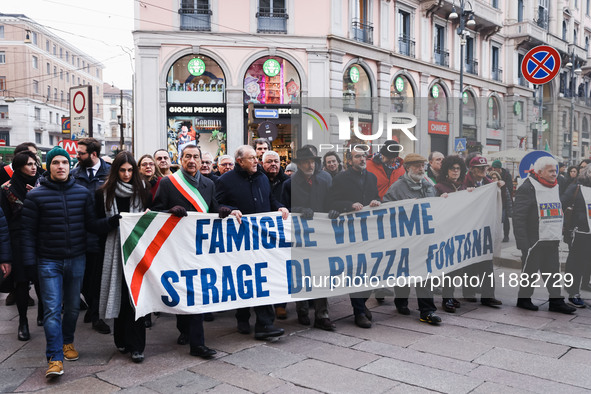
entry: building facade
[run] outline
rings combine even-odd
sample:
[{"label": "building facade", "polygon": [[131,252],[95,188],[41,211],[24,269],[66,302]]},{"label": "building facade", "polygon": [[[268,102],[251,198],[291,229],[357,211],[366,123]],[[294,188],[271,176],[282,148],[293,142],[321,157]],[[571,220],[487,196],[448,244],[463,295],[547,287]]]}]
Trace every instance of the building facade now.
[{"label": "building facade", "polygon": [[114,86],[104,83],[103,86],[103,101],[104,117],[106,125],[104,137],[105,154],[112,155],[120,150],[121,144],[121,130],[123,130],[123,150],[132,151],[133,104],[132,90],[122,90]]},{"label": "building facade", "polygon": [[0,14],[0,138],[13,147],[25,141],[32,141],[44,150],[50,149],[64,138],[62,131],[62,117],[69,117],[69,89],[81,85],[92,85],[93,95],[92,99],[94,120],[93,125],[94,136],[101,139],[104,134],[102,76],[103,65],[99,62],[51,32],[46,28],[21,14]]},{"label": "building facade", "polygon": [[[141,154],[167,146],[173,159],[182,145],[194,140],[211,152],[232,151],[251,137],[273,135],[275,149],[288,162],[291,148],[301,143],[292,136],[300,126],[293,116],[292,105],[312,98],[326,97],[340,100],[344,112],[359,114],[359,127],[365,135],[378,127],[369,121],[383,111],[412,113],[418,120],[412,131],[417,138],[414,142],[398,134],[406,152],[414,151],[425,155],[435,150],[448,154],[454,152],[456,137],[466,137],[468,150],[486,153],[523,146],[540,149],[549,148],[555,155],[568,157],[571,140],[573,160],[588,156],[591,113],[586,65],[591,25],[588,0],[474,0],[466,3],[465,17],[476,22],[458,35],[458,18],[450,19],[451,12],[459,10],[459,3],[452,0],[167,0],[157,7],[141,2],[135,3],[136,93],[136,153]],[[520,69],[521,61],[529,49],[543,44],[555,47],[562,56],[562,75],[544,86],[543,93],[524,79]],[[460,92],[460,68],[463,72],[463,86]],[[568,59],[574,60],[574,65],[567,67]],[[249,119],[249,107],[255,110]]]}]

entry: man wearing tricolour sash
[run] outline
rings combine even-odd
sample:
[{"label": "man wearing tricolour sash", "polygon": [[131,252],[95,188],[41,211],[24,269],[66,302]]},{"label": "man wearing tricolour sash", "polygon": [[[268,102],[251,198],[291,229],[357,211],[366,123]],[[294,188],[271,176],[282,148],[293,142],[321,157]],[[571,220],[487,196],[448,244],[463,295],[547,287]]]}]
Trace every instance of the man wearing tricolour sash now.
[{"label": "man wearing tricolour sash", "polygon": [[[522,272],[518,296],[517,307],[534,311],[539,309],[531,300],[534,289],[533,285],[546,284],[549,295],[549,310],[564,313],[572,313],[576,309],[566,304],[561,294],[561,288],[562,282],[559,278],[560,272],[558,248],[562,235],[563,213],[557,181],[557,161],[550,157],[542,157],[536,161],[528,177],[517,191],[515,197],[513,224],[517,246],[522,252]],[[541,279],[537,280],[538,271],[541,271]],[[549,274],[550,278],[546,280]]]},{"label": "man wearing tricolour sash", "polygon": [[[163,178],[156,193],[152,210],[168,212],[179,217],[187,216],[187,211],[207,213],[213,213],[218,212],[218,206],[215,196],[215,186],[213,182],[200,174],[201,162],[201,151],[196,145],[188,145],[183,150],[181,156],[181,169],[173,174]],[[188,342],[190,346],[190,355],[208,358],[216,354],[216,351],[205,346],[204,342],[203,315],[199,314],[191,315],[177,315],[177,327],[180,332],[177,342],[182,345]]]}]

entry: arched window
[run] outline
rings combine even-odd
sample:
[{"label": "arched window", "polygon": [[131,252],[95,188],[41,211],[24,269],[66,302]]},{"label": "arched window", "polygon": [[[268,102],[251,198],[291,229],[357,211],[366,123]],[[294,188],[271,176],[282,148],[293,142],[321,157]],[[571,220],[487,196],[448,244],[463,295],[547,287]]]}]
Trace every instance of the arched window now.
[{"label": "arched window", "polygon": [[488,100],[487,123],[487,127],[493,129],[501,129],[501,109],[499,101],[496,96],[491,96]]},{"label": "arched window", "polygon": [[190,54],[182,57],[175,62],[169,70],[166,81],[167,97],[167,144],[169,155],[173,164],[178,163],[180,153],[186,145],[199,145],[203,152],[208,152],[215,156],[226,153],[225,79],[224,73],[216,61],[207,56]]},{"label": "arched window", "polygon": [[469,90],[463,92],[462,97],[463,103],[462,107],[463,119],[463,136],[469,139],[476,140],[477,138],[477,131],[476,112],[477,108],[476,105],[476,101],[473,93]]},{"label": "arched window", "polygon": [[221,103],[225,102],[225,76],[219,65],[212,59],[206,56],[198,55],[187,55],[176,61],[171,67],[168,73],[166,85],[168,94],[168,102],[181,103]]},{"label": "arched window", "polygon": [[431,87],[429,94],[429,110],[428,114],[429,120],[433,120],[438,121],[447,122],[448,118],[447,97],[445,89],[438,82]]},{"label": "arched window", "polygon": [[394,112],[414,113],[414,92],[413,87],[408,78],[404,75],[400,75],[395,77],[390,87],[391,109]]},{"label": "arched window", "polygon": [[343,106],[346,108],[364,110],[371,110],[371,102],[372,92],[369,77],[365,69],[359,64],[353,64],[346,69],[343,78]]},{"label": "arched window", "polygon": [[294,104],[299,102],[301,84],[300,77],[295,67],[286,59],[276,56],[267,56],[258,59],[250,65],[244,77],[244,103],[276,104]]}]

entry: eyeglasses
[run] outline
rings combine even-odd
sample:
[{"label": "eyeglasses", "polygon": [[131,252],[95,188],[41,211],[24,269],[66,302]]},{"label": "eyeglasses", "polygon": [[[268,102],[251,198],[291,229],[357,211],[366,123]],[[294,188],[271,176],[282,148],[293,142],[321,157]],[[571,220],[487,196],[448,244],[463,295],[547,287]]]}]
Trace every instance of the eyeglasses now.
[{"label": "eyeglasses", "polygon": [[142,164],[141,162],[141,167],[153,167],[155,166],[154,163],[150,162],[143,162]]}]

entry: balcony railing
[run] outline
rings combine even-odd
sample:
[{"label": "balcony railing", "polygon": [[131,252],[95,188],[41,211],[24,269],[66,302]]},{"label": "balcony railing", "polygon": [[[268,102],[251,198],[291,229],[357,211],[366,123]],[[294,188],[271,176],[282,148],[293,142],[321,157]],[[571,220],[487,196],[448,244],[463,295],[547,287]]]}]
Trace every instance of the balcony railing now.
[{"label": "balcony railing", "polygon": [[493,80],[501,82],[503,73],[502,69],[498,68],[492,68],[492,78]]},{"label": "balcony railing", "polygon": [[180,26],[180,30],[201,31],[211,31],[211,17],[212,11],[208,8],[180,8],[178,11],[181,17]]},{"label": "balcony railing", "polygon": [[402,35],[399,38],[399,53],[407,56],[414,57],[415,57],[415,41],[411,40],[410,36]]},{"label": "balcony railing", "polygon": [[441,48],[436,46],[434,49],[434,57],[435,63],[442,66],[449,67],[449,52]]},{"label": "balcony railing", "polygon": [[466,72],[471,74],[478,75],[478,61],[473,59],[467,59],[465,65]]},{"label": "balcony railing", "polygon": [[287,23],[288,15],[285,8],[277,8],[259,7],[258,11],[256,15],[258,22],[257,32],[262,33],[287,33]]},{"label": "balcony railing", "polygon": [[363,22],[359,20],[353,20],[352,25],[353,39],[370,44],[373,44],[373,28],[372,24],[367,22]]}]

